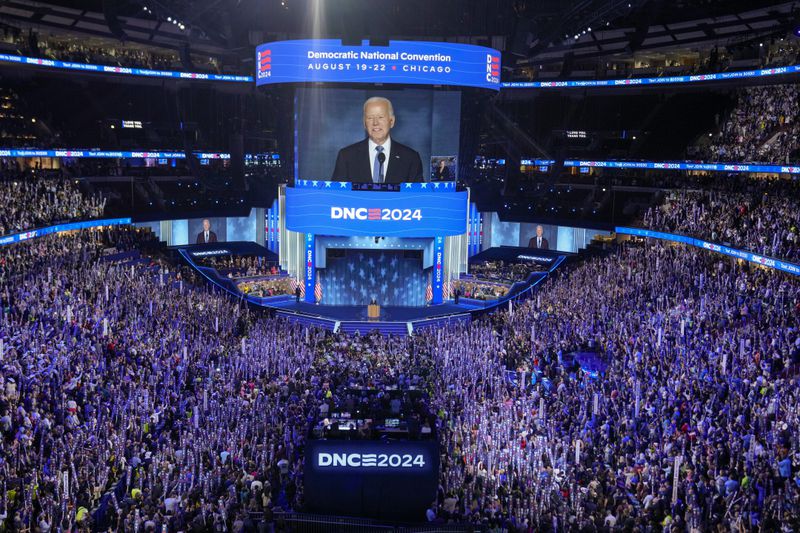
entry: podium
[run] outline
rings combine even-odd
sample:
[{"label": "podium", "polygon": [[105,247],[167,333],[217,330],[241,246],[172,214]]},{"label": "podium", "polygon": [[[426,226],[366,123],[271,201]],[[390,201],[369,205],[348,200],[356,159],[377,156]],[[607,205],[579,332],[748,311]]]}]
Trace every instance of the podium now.
[{"label": "podium", "polygon": [[372,304],[368,304],[368,318],[371,319],[376,319],[380,318],[380,305],[371,303]]}]

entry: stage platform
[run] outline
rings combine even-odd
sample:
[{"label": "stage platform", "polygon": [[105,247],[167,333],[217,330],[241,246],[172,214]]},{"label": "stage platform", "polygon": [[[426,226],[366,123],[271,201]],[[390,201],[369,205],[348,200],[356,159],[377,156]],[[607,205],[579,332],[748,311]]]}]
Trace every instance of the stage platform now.
[{"label": "stage platform", "polygon": [[381,307],[380,319],[368,319],[368,305],[329,305],[309,303],[286,294],[269,297],[259,297],[243,294],[238,291],[233,280],[222,277],[213,269],[196,264],[193,257],[203,257],[221,252],[236,254],[240,247],[248,254],[269,256],[263,250],[254,249],[249,242],[247,247],[237,242],[213,245],[196,245],[179,247],[178,251],[193,268],[213,285],[252,306],[269,310],[278,316],[303,325],[319,327],[337,332],[364,335],[374,331],[389,335],[409,335],[426,328],[454,323],[467,323],[479,316],[509,306],[509,302],[519,302],[530,297],[536,286],[543,282],[566,258],[559,254],[546,271],[533,272],[526,279],[514,283],[506,296],[495,300],[476,300],[462,297],[456,305],[453,299],[445,300],[442,304],[413,307],[389,306]]},{"label": "stage platform", "polygon": [[[381,307],[381,314],[380,319],[374,322],[385,322],[389,321],[406,322],[420,320],[445,315],[450,315],[474,311],[484,307],[466,304],[461,302],[457,305],[451,301],[442,304],[420,307]],[[367,306],[338,306],[310,304],[302,301],[297,302],[293,299],[289,301],[283,301],[274,303],[264,302],[268,306],[291,312],[313,315],[340,321],[369,321],[367,315]]]}]

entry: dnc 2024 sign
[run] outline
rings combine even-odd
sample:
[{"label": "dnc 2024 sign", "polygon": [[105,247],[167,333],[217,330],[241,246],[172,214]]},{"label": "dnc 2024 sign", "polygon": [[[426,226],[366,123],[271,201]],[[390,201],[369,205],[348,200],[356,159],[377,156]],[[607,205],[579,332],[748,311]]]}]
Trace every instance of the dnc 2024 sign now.
[{"label": "dnc 2024 sign", "polygon": [[390,41],[388,46],[371,46],[365,41],[361,46],[343,45],[340,40],[302,40],[280,41],[260,45],[256,51],[256,85],[304,82],[374,83],[467,86],[499,90],[501,69],[500,52],[492,48],[456,43],[406,41]]},{"label": "dnc 2024 sign", "polygon": [[468,195],[466,191],[436,193],[422,192],[382,192],[339,190],[332,188],[286,188],[286,228],[292,231],[317,235],[344,236],[428,237],[466,234],[466,227]]}]

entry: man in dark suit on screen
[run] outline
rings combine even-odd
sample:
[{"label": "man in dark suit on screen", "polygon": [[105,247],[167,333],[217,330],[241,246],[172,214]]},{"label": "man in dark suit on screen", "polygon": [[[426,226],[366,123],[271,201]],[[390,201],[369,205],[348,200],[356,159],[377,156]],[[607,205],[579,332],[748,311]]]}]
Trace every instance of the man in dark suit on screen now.
[{"label": "man in dark suit on screen", "polygon": [[365,102],[363,110],[364,126],[369,138],[341,149],[338,154],[333,174],[331,179],[335,181],[345,181],[367,183],[389,183],[420,182],[424,181],[421,158],[418,152],[390,138],[390,131],[396,122],[392,105],[388,99],[380,97],[372,97]]},{"label": "man in dark suit on screen", "polygon": [[528,244],[528,248],[542,249],[547,250],[549,249],[549,244],[547,239],[543,237],[543,228],[541,225],[537,225],[536,230],[536,235],[530,239]]},{"label": "man in dark suit on screen", "polygon": [[203,231],[198,233],[196,242],[197,244],[216,243],[217,241],[217,235],[210,229],[211,227],[209,219],[203,219],[202,223],[203,227]]}]

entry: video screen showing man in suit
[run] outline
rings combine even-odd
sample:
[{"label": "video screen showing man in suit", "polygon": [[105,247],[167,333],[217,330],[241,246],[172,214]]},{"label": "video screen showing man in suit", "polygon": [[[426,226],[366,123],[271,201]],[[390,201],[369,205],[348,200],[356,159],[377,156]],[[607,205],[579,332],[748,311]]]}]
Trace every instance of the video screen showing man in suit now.
[{"label": "video screen showing man in suit", "polygon": [[431,159],[431,181],[433,182],[440,181],[438,182],[454,181],[456,177],[455,173],[456,167],[456,156],[433,156]]},{"label": "video screen showing man in suit", "polygon": [[396,183],[424,181],[421,157],[417,151],[391,138],[390,133],[395,124],[396,119],[391,101],[382,97],[371,97],[363,104],[363,122],[368,138],[343,148],[339,150],[331,179],[335,181],[345,181],[365,183]]},{"label": "video screen showing man in suit", "polygon": [[208,218],[202,220],[203,230],[197,236],[196,243],[198,244],[217,243],[217,236],[215,232],[211,231],[211,224]]},{"label": "video screen showing man in suit", "polygon": [[544,231],[542,225],[537,225],[536,230],[536,236],[531,237],[528,243],[528,248],[533,248],[538,249],[549,250],[549,244],[547,239],[542,236]]}]

